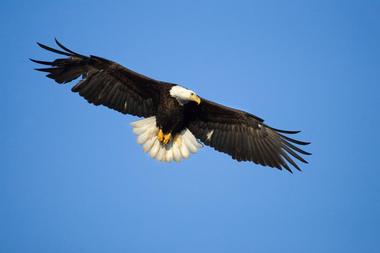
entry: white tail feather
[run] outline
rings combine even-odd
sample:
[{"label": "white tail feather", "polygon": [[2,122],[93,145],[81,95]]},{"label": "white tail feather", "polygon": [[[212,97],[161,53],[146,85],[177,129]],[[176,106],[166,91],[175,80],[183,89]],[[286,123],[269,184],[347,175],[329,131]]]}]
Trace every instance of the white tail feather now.
[{"label": "white tail feather", "polygon": [[144,152],[149,153],[151,157],[156,159],[160,161],[170,162],[174,160],[178,162],[189,157],[190,153],[194,153],[198,151],[198,149],[202,147],[202,145],[194,136],[188,129],[184,129],[183,131],[179,133],[166,145],[159,142],[157,138],[157,134],[159,130],[156,125],[156,120],[155,115],[151,117],[147,118],[133,122],[131,124],[133,128],[133,132],[137,135],[137,142],[143,146]]}]

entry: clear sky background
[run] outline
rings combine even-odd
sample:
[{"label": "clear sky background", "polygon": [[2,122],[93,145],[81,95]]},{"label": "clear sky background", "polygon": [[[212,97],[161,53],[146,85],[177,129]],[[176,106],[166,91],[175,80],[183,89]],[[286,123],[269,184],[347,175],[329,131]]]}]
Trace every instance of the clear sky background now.
[{"label": "clear sky background", "polygon": [[[379,118],[380,85],[380,1],[317,1],[114,1],[110,3],[98,1],[0,1],[1,87],[0,98],[0,252],[8,253],[19,252],[232,252],[379,252],[380,217]],[[129,123],[138,119],[122,115],[106,108],[90,105],[76,94],[70,93],[70,85],[60,86],[32,69],[36,67],[28,58],[51,60],[55,56],[36,47],[36,41],[52,45],[55,36],[72,49],[84,54],[93,54],[114,60],[139,72],[157,79],[179,83],[191,88],[204,97],[251,112],[265,119],[273,127],[303,131],[298,138],[313,142],[307,149],[314,154],[309,159],[311,165],[302,165],[303,172],[289,173],[248,163],[239,163],[206,147],[182,163],[164,164],[151,159],[136,142]]]}]

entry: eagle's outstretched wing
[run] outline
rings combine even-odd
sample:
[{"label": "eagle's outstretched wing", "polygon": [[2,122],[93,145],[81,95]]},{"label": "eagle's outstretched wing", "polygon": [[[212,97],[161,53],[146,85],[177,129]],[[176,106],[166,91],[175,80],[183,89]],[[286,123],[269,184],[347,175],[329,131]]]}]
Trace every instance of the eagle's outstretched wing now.
[{"label": "eagle's outstretched wing", "polygon": [[295,134],[300,131],[286,131],[272,128],[264,124],[263,120],[249,113],[231,108],[203,99],[199,106],[191,105],[187,107],[187,112],[189,130],[199,139],[205,144],[212,147],[216,150],[231,155],[233,159],[240,161],[251,161],[255,163],[280,169],[284,168],[291,172],[288,162],[300,171],[299,167],[290,156],[291,156],[305,163],[308,163],[298,154],[311,155],[294,145],[307,145],[308,143],[289,138],[286,134]]},{"label": "eagle's outstretched wing", "polygon": [[57,59],[51,62],[30,59],[36,63],[51,66],[47,68],[39,68],[35,70],[50,73],[46,76],[55,80],[57,83],[64,84],[72,81],[82,76],[82,79],[76,85],[72,87],[72,92],[77,92],[89,102],[98,105],[103,105],[120,112],[124,114],[130,114],[142,117],[148,117],[154,115],[156,112],[161,89],[164,86],[169,86],[169,84],[155,80],[137,73],[109,60],[95,56],[85,56],[74,52],[68,49],[56,40],[57,45],[64,51],[55,49],[39,43],[37,43],[40,47],[49,51],[62,55],[67,56],[66,58]]}]

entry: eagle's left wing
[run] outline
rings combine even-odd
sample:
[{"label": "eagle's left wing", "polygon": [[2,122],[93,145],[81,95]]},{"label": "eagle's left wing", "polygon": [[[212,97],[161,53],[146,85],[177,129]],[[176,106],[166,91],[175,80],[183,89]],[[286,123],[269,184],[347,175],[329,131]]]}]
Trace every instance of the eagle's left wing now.
[{"label": "eagle's left wing", "polygon": [[72,81],[82,76],[82,78],[72,89],[73,92],[77,92],[89,102],[95,105],[103,105],[120,112],[124,114],[130,114],[142,117],[149,117],[156,113],[160,95],[163,86],[169,86],[169,84],[155,80],[137,73],[114,62],[106,59],[95,56],[85,56],[74,52],[66,48],[56,40],[57,45],[64,51],[55,49],[39,43],[37,44],[42,48],[55,53],[66,56],[66,58],[62,58],[49,62],[30,59],[34,62],[50,66],[47,68],[39,68],[35,70],[49,73],[46,76],[55,80],[57,83],[64,84]]},{"label": "eagle's left wing", "polygon": [[188,126],[190,131],[205,144],[212,147],[216,150],[231,155],[233,159],[240,161],[249,161],[266,166],[275,167],[279,169],[285,168],[286,170],[291,171],[287,162],[294,166],[296,169],[300,170],[299,166],[296,164],[290,156],[294,157],[302,162],[307,163],[298,153],[305,155],[311,155],[293,144],[304,145],[310,144],[287,137],[285,134],[295,134],[299,131],[286,131],[272,128],[263,123],[263,120],[249,113],[224,106],[202,98],[202,102],[198,106],[193,103],[186,107],[186,112],[188,120]]}]

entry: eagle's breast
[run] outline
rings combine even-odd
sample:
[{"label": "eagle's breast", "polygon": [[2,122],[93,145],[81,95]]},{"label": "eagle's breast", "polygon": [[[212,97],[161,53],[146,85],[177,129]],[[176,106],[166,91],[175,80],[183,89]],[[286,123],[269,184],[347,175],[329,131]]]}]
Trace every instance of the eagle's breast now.
[{"label": "eagle's breast", "polygon": [[170,133],[175,134],[183,130],[185,126],[184,125],[184,108],[178,102],[175,98],[171,97],[169,93],[165,92],[161,96],[160,102],[158,106],[157,115],[156,114],[157,121],[156,123],[159,128],[163,130],[164,133]]}]

